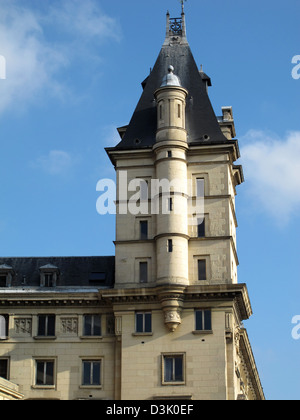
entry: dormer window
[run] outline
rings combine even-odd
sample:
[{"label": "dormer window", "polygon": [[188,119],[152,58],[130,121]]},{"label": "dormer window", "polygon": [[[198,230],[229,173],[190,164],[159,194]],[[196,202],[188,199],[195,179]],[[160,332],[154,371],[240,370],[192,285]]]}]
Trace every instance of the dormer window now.
[{"label": "dormer window", "polygon": [[0,265],[0,288],[11,287],[12,283],[13,273],[13,268],[9,266],[4,264],[5,265]]},{"label": "dormer window", "polygon": [[41,287],[52,288],[56,287],[59,275],[59,268],[51,264],[49,264],[40,268],[40,285]]}]

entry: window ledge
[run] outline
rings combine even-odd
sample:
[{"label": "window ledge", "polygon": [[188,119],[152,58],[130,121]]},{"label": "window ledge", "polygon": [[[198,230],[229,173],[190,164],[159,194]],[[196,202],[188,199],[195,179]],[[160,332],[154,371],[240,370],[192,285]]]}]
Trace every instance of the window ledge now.
[{"label": "window ledge", "polygon": [[182,381],[184,382],[178,382],[180,381],[176,382],[175,381],[173,382],[164,382],[163,381],[162,386],[185,386],[186,384],[186,382]]},{"label": "window ledge", "polygon": [[95,389],[99,390],[103,389],[103,386],[101,385],[82,385],[78,387],[80,388],[78,389]]},{"label": "window ledge", "polygon": [[32,338],[35,340],[40,340],[53,341],[57,339],[57,337],[55,336],[36,336]]},{"label": "window ledge", "polygon": [[191,332],[195,335],[202,335],[209,334],[213,334],[213,331],[211,330],[195,330]]},{"label": "window ledge", "polygon": [[55,390],[56,388],[56,386],[54,385],[32,385],[31,387],[32,389],[43,390]]},{"label": "window ledge", "polygon": [[80,339],[85,340],[100,340],[98,339],[102,340],[103,338],[103,336],[80,336]]},{"label": "window ledge", "polygon": [[133,335],[131,336],[139,336],[137,337],[142,336],[153,336],[153,333],[151,332],[136,332],[131,334]]}]

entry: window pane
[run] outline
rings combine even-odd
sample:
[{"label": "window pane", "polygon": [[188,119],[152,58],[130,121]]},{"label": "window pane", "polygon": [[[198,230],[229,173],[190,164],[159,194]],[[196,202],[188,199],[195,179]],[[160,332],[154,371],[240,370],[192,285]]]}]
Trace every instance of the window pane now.
[{"label": "window pane", "polygon": [[206,260],[198,260],[198,280],[206,280]]},{"label": "window pane", "polygon": [[149,333],[152,332],[152,314],[148,313],[146,314],[145,315],[145,332]]},{"label": "window pane", "polygon": [[87,315],[85,316],[84,317],[84,336],[91,336],[92,334],[92,316]]},{"label": "window pane", "polygon": [[198,222],[198,238],[206,237],[205,236],[205,220],[199,219]]},{"label": "window pane", "polygon": [[96,336],[101,336],[101,317],[96,315],[94,316],[93,317],[93,335]]},{"label": "window pane", "polygon": [[199,331],[203,330],[203,311],[198,310],[200,311],[196,311],[196,330]]},{"label": "window pane", "polygon": [[36,367],[37,372],[36,373],[36,385],[44,385],[44,362],[37,362]]},{"label": "window pane", "polygon": [[83,385],[91,385],[91,362],[83,362]]},{"label": "window pane", "polygon": [[140,262],[140,282],[143,283],[147,283],[148,279],[148,263],[146,262]]},{"label": "window pane", "polygon": [[183,358],[180,356],[175,358],[175,375],[174,380],[177,381],[183,381]]},{"label": "window pane", "polygon": [[144,318],[143,314],[136,314],[136,332],[143,332],[143,318]]},{"label": "window pane", "polygon": [[205,312],[204,310],[204,326],[205,330],[210,330],[212,329],[211,318],[211,312],[210,310],[206,310]]},{"label": "window pane", "polygon": [[173,241],[172,240],[168,240],[168,252],[171,253],[173,252]]},{"label": "window pane", "polygon": [[52,362],[46,362],[46,380],[45,385],[54,385],[54,363]]},{"label": "window pane", "polygon": [[171,382],[172,380],[173,374],[172,376],[173,368],[173,358],[169,357],[165,357],[164,360],[164,381],[167,382]]},{"label": "window pane", "polygon": [[141,221],[140,224],[140,238],[141,240],[145,240],[148,239],[148,222],[146,221]]},{"label": "window pane", "polygon": [[48,328],[47,335],[50,336],[55,336],[55,317],[54,315],[50,315],[49,317],[48,315]]},{"label": "window pane", "polygon": [[196,181],[196,193],[197,197],[204,197],[204,184],[205,186],[204,179],[202,178],[198,178]]},{"label": "window pane", "polygon": [[42,315],[41,314],[38,318],[38,336],[45,336],[46,334],[46,316]]},{"label": "window pane", "polygon": [[93,362],[93,380],[92,384],[95,385],[101,385],[100,375],[101,371],[101,365],[100,361],[98,362]]},{"label": "window pane", "polygon": [[6,287],[7,282],[6,281],[6,276],[0,276],[0,287],[2,288]]},{"label": "window pane", "polygon": [[0,360],[0,377],[6,379],[7,381],[8,377],[8,360],[4,359],[6,360]]}]

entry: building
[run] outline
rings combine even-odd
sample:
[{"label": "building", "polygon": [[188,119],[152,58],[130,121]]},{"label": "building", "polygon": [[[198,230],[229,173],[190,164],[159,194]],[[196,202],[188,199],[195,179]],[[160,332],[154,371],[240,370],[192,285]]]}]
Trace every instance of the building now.
[{"label": "building", "polygon": [[181,17],[174,19],[167,13],[166,38],[153,70],[142,84],[143,92],[129,125],[118,129],[122,141],[115,147],[106,149],[117,175],[116,257],[0,258],[0,378],[18,385],[17,396],[23,395],[25,399],[190,400],[264,400],[264,395],[248,336],[242,324],[253,314],[246,285],[237,281],[236,219],[235,204],[236,189],[243,181],[243,168],[235,163],[239,155],[231,107],[223,107],[221,117],[216,116],[209,99],[208,90],[212,80],[196,65],[187,40],[185,16],[183,9]]}]

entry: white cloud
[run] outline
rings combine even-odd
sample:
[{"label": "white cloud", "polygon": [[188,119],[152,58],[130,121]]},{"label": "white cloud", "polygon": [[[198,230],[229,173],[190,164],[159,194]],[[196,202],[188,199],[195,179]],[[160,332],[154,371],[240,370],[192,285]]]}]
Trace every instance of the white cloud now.
[{"label": "white cloud", "polygon": [[251,130],[241,139],[241,143],[245,145],[241,148],[242,162],[244,168],[246,181],[249,183],[250,191],[254,198],[255,202],[271,215],[282,222],[287,222],[294,213],[299,212],[300,206],[300,131],[289,132],[284,139],[280,139],[277,135],[260,131]]},{"label": "white cloud", "polygon": [[113,19],[103,14],[96,0],[70,0],[47,2],[46,6],[34,9],[24,6],[24,1],[16,0],[0,0],[0,55],[5,58],[6,66],[6,79],[0,81],[0,114],[7,109],[18,109],[26,107],[38,99],[45,93],[62,98],[69,94],[70,88],[63,82],[62,71],[69,70],[71,66],[75,66],[78,59],[78,50],[80,50],[81,60],[86,59],[82,55],[84,51],[87,57],[99,55],[99,51],[93,49],[91,40],[102,41],[111,38],[115,40],[118,32],[113,30],[116,26]]},{"label": "white cloud", "polygon": [[36,159],[36,161],[31,164],[31,166],[42,170],[47,173],[51,175],[60,175],[65,174],[75,165],[76,161],[70,154],[64,151],[60,150],[54,150],[50,151],[48,155],[42,156]]}]

